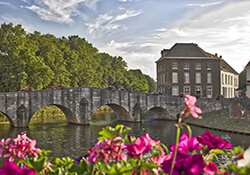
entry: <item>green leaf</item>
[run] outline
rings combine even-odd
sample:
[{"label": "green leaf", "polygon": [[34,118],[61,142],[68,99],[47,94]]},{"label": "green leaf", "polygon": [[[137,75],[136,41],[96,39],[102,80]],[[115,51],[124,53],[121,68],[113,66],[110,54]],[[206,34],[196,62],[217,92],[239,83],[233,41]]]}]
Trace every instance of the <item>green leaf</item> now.
[{"label": "green leaf", "polygon": [[51,151],[40,150],[42,151],[38,153],[38,158],[28,158],[23,161],[23,163],[27,165],[28,167],[33,168],[38,172],[42,171],[45,167],[47,167],[52,159],[52,158],[47,157],[47,156]]},{"label": "green leaf", "polygon": [[218,154],[224,154],[224,151],[220,149],[215,149],[211,151],[213,152],[211,153]]},{"label": "green leaf", "polygon": [[167,155],[169,154],[169,150],[165,144],[161,143],[160,144],[161,146]]},{"label": "green leaf", "polygon": [[103,138],[110,139],[114,139],[114,138],[119,136],[123,139],[125,139],[127,134],[131,129],[129,128],[125,128],[125,126],[123,125],[118,125],[114,128],[110,127],[103,128],[103,130],[99,132],[99,136],[100,135],[103,137],[99,137],[98,140],[102,141],[105,139]]},{"label": "green leaf", "polygon": [[193,137],[192,136],[192,131],[189,125],[185,123],[182,124],[185,125],[188,131],[189,138]]}]

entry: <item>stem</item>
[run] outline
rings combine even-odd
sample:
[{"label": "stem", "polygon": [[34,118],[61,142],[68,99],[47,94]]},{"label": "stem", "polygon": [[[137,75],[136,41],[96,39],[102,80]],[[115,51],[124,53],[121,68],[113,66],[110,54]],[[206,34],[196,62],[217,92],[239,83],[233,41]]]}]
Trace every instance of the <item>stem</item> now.
[{"label": "stem", "polygon": [[177,127],[176,143],[175,150],[173,160],[173,162],[171,167],[171,171],[170,175],[172,175],[175,164],[176,157],[177,155],[177,151],[178,145],[180,134],[180,126]]}]

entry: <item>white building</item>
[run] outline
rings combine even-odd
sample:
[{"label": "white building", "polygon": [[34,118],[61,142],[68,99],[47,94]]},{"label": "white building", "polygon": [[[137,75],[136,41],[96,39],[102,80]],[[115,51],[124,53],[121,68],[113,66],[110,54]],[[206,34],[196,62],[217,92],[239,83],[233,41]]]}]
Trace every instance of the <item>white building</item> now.
[{"label": "white building", "polygon": [[239,76],[237,72],[228,64],[222,59],[221,60],[221,95],[222,95],[226,98],[232,98],[237,96],[236,91],[239,85]]},{"label": "white building", "polygon": [[249,99],[250,98],[250,60],[246,66],[246,95]]}]

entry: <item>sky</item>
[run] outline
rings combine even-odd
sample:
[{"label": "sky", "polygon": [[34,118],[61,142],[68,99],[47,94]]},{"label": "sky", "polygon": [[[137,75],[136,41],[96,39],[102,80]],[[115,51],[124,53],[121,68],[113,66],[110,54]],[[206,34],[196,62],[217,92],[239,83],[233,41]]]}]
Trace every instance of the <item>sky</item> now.
[{"label": "sky", "polygon": [[160,52],[164,49],[169,49],[176,43],[195,43],[204,50],[212,54],[216,53],[220,56],[239,73],[241,72],[250,60],[250,0],[0,0],[0,24],[6,23],[21,24],[26,31],[32,33],[37,30],[43,34],[52,34],[58,37],[76,35],[84,38],[101,52],[105,52],[113,56],[121,56],[127,63],[129,69],[139,69],[144,73],[156,79],[156,62],[160,57]]}]

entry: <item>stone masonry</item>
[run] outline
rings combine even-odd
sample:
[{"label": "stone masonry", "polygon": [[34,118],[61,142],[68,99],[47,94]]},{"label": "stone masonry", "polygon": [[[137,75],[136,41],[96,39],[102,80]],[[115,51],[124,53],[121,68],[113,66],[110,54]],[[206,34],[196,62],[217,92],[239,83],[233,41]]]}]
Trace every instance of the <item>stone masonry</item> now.
[{"label": "stone masonry", "polygon": [[[34,91],[30,92],[20,92],[0,93],[0,112],[6,115],[6,116],[10,122],[11,126],[18,127],[28,127],[30,121],[33,115],[41,108],[48,105],[54,105],[61,109],[67,118],[68,123],[79,124],[88,124],[92,116],[97,109],[103,105],[107,105],[113,109],[119,121],[140,122],[141,120],[141,109],[144,109],[156,119],[163,119],[176,120],[177,113],[179,115],[184,107],[183,99],[176,96],[154,95],[147,93],[131,92],[116,90],[112,92],[106,89],[83,87],[78,87],[76,88],[68,88],[60,90],[56,89]],[[201,98],[196,103],[204,112],[208,112],[216,110],[220,110],[229,106],[229,99],[222,99],[218,101],[213,99]]]}]

